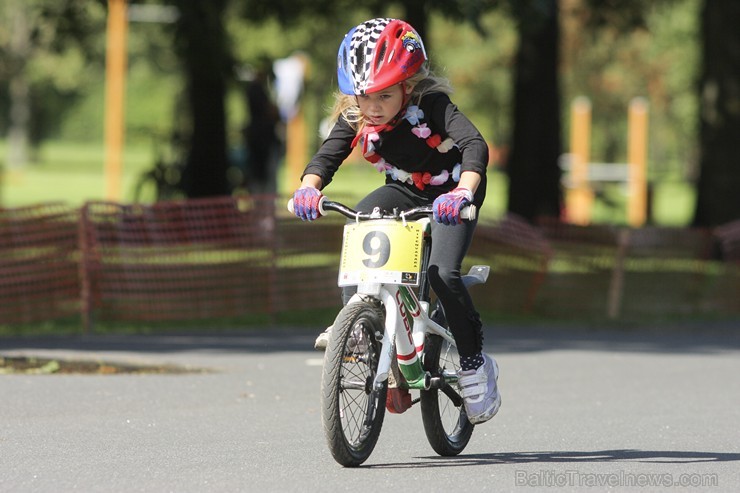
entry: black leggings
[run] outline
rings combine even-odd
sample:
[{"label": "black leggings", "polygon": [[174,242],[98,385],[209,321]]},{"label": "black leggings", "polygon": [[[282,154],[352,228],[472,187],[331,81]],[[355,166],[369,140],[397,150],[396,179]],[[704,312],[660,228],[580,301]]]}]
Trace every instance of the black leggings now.
[{"label": "black leggings", "polygon": [[[461,265],[472,240],[477,221],[467,221],[455,226],[444,225],[431,221],[432,247],[428,276],[432,288],[444,307],[445,313],[451,332],[455,338],[460,356],[473,356],[482,352],[482,323],[469,294],[461,279]],[[390,183],[370,193],[355,208],[362,212],[371,212],[376,206],[390,212],[394,207],[402,210],[430,203],[428,199],[421,197],[399,184]],[[353,287],[343,289],[343,303],[347,303],[357,289]]]}]

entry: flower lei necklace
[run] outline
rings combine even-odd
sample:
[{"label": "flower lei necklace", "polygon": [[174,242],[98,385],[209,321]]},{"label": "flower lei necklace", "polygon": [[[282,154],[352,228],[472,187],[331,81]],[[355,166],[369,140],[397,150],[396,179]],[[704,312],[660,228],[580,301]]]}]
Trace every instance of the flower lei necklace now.
[{"label": "flower lei necklace", "polygon": [[[383,172],[389,175],[395,180],[412,184],[423,191],[426,185],[441,185],[447,182],[451,175],[454,182],[459,182],[461,166],[459,163],[455,165],[451,173],[445,169],[438,175],[432,175],[428,172],[418,172],[410,173],[400,169],[386,162],[382,157],[375,153],[375,142],[379,141],[379,134],[384,131],[392,130],[399,122],[398,115],[388,123],[376,126],[366,125],[354,139],[351,145],[354,149],[358,142],[362,143],[362,156],[374,165],[379,172]],[[413,126],[412,133],[419,138],[424,139],[426,144],[442,153],[448,152],[455,144],[451,138],[442,140],[440,134],[432,134],[426,123],[421,123],[425,113],[416,105],[409,105],[403,117]]]}]

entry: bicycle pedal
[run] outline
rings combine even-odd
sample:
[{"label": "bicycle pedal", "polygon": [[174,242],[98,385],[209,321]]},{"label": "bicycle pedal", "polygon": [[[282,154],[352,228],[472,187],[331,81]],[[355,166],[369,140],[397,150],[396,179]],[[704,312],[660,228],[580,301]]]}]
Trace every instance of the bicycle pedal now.
[{"label": "bicycle pedal", "polygon": [[386,409],[391,413],[400,414],[411,408],[412,404],[413,404],[410,393],[407,389],[389,388],[387,392],[386,403]]}]

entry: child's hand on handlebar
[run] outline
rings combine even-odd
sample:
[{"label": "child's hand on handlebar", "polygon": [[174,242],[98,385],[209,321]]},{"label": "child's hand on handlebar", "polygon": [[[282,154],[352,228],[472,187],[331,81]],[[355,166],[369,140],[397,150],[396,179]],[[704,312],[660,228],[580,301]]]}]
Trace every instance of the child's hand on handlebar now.
[{"label": "child's hand on handlebar", "polygon": [[320,200],[323,196],[321,192],[316,188],[308,187],[304,187],[295,191],[293,197],[293,211],[295,215],[305,221],[312,221],[321,216],[319,205]]},{"label": "child's hand on handlebar", "polygon": [[459,187],[436,198],[433,204],[433,216],[435,221],[442,224],[451,225],[456,225],[461,222],[460,211],[467,205],[472,203],[473,195],[471,191],[465,188]]}]

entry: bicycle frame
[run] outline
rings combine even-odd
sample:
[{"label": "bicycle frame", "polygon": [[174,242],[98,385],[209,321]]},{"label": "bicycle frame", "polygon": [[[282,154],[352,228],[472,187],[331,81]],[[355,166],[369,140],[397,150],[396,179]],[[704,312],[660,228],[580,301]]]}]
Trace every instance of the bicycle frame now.
[{"label": "bicycle frame", "polygon": [[[392,284],[380,282],[357,282],[358,291],[352,297],[347,304],[365,301],[372,297],[385,305],[385,332],[382,336],[382,346],[378,369],[372,387],[379,390],[387,380],[395,354],[399,369],[405,380],[404,388],[425,390],[442,388],[447,384],[457,382],[457,374],[449,371],[440,377],[433,377],[423,369],[421,359],[424,349],[424,341],[426,333],[435,333],[455,346],[455,341],[450,331],[432,320],[428,315],[429,303],[419,300],[413,290],[403,284]],[[418,220],[424,225],[424,250],[423,267],[419,284],[423,297],[428,293],[428,285],[425,278],[429,251],[428,241],[431,207],[421,207],[400,213],[395,212],[389,216],[376,209],[373,213],[358,213],[339,203],[326,201],[326,197],[322,197],[319,204],[320,214],[324,215],[327,210],[333,210],[357,221],[371,219],[399,219],[406,225],[407,219],[419,213],[428,214],[426,218]],[[484,269],[482,273],[463,276],[467,285],[485,282],[488,275],[488,266],[477,266],[473,268]],[[461,217],[471,220],[475,218],[477,212],[475,206],[469,205],[461,213]],[[292,198],[288,204],[288,211],[293,212]]]},{"label": "bicycle frame", "polygon": [[458,379],[455,373],[444,374],[442,381],[431,377],[422,367],[421,357],[424,350],[424,336],[429,332],[436,334],[454,344],[454,338],[449,331],[432,320],[428,314],[428,303],[419,301],[413,290],[406,286],[372,283],[358,286],[358,293],[353,296],[348,303],[363,301],[369,296],[376,298],[384,304],[386,313],[385,326],[385,333],[382,338],[382,348],[376,377],[373,383],[375,389],[382,387],[387,379],[395,355],[399,368],[409,389],[421,389],[440,388],[446,383],[452,383]]}]

